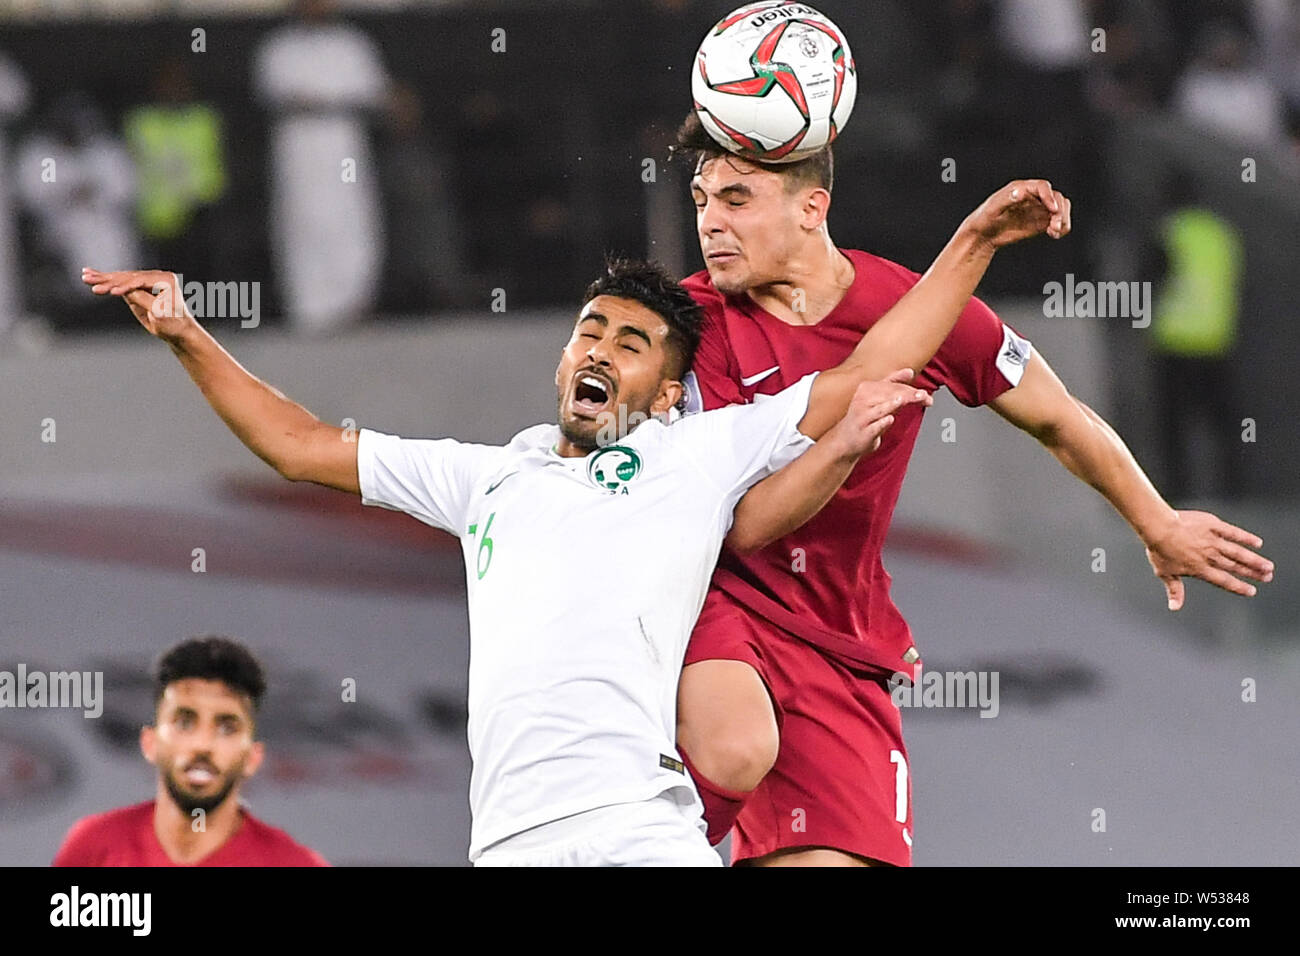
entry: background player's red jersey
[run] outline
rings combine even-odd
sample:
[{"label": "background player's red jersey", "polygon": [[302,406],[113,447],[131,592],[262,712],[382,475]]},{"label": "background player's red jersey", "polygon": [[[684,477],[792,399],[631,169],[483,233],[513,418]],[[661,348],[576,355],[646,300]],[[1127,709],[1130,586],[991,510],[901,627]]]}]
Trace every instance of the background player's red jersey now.
[{"label": "background player's red jersey", "polygon": [[[154,831],[154,801],[150,801],[84,818],[72,826],[53,862],[53,866],[142,866],[149,867],[178,866],[165,853]],[[328,862],[316,852],[297,843],[283,831],[260,821],[241,808],[242,825],[226,843],[193,866],[329,866]]]},{"label": "background player's red jersey", "polygon": [[[901,408],[877,451],[862,460],[826,506],[798,531],[756,552],[742,556],[723,550],[712,584],[773,623],[850,662],[884,673],[913,672],[902,656],[913,646],[910,629],[889,595],[891,580],[881,561],[882,548],[921,423],[923,407],[912,405]],[[810,372],[832,368],[846,359],[867,331],[920,279],[918,274],[879,257],[857,250],[843,250],[856,267],[855,281],[837,307],[814,326],[793,326],[774,317],[746,295],[725,296],[714,287],[705,270],[691,276],[682,283],[707,313],[692,373],[703,409],[711,409],[778,392]],[[977,298],[971,300],[938,353],[914,380],[918,386],[932,392],[945,385],[963,405],[984,405],[1018,383],[1031,347]],[[803,549],[803,571],[795,571],[796,548]]]}]

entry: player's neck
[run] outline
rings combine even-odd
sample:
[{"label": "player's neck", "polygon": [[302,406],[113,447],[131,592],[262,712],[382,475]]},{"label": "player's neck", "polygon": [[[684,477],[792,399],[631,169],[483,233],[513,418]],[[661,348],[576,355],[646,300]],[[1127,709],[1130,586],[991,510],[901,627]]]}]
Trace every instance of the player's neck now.
[{"label": "player's neck", "polygon": [[572,442],[566,437],[562,435],[553,448],[553,452],[562,457],[569,458],[574,458],[585,457],[590,454],[591,449],[580,446]]},{"label": "player's neck", "polygon": [[831,313],[843,299],[855,279],[855,266],[834,244],[828,235],[823,234],[822,240],[811,245],[807,253],[792,258],[783,270],[784,276],[781,280],[756,286],[748,290],[748,295],[755,303],[780,320],[792,325],[815,325]]},{"label": "player's neck", "polygon": [[154,832],[164,852],[173,863],[190,864],[199,862],[219,849],[237,833],[243,822],[237,791],[233,791],[221,805],[206,814],[189,817],[172,799],[160,781],[155,800],[154,819]]}]

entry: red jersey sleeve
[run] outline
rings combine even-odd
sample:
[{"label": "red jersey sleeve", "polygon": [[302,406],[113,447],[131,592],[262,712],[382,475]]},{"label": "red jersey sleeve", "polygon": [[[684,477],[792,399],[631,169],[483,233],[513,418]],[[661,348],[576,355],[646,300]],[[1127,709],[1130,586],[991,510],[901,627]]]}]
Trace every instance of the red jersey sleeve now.
[{"label": "red jersey sleeve", "polygon": [[724,319],[724,301],[720,293],[700,277],[703,273],[688,278],[682,284],[705,312],[700,341],[687,382],[688,411],[711,410],[729,405],[745,403],[738,380],[739,372],[734,366],[734,356],[728,340]]},{"label": "red jersey sleeve", "polygon": [[973,297],[964,310],[953,330],[923,372],[938,385],[946,386],[958,401],[967,406],[979,406],[987,403],[1019,384],[1032,350],[1030,343],[1007,325],[981,300]]}]

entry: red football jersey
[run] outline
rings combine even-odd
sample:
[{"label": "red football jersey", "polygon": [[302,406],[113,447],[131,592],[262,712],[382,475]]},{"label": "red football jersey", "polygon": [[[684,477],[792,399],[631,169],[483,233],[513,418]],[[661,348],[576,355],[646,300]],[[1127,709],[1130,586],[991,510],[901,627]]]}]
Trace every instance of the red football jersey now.
[{"label": "red football jersey", "polygon": [[[890,580],[880,555],[925,409],[916,405],[901,408],[877,451],[861,460],[829,503],[799,530],[757,552],[741,556],[724,549],[712,583],[766,619],[840,657],[886,674],[911,671],[903,657],[913,645],[910,629],[890,597]],[[794,326],[780,320],[743,295],[723,296],[703,270],[682,283],[707,313],[687,393],[705,409],[752,401],[756,395],[772,395],[813,371],[830,369],[844,361],[871,327],[919,280],[920,275],[885,259],[857,250],[843,250],[856,267],[855,281],[839,304],[815,326]],[[1018,383],[1031,347],[978,299],[972,299],[938,353],[914,381],[931,393],[943,385],[967,406],[984,405]]]},{"label": "red football jersey", "polygon": [[[166,855],[153,829],[154,800],[84,818],[73,825],[53,861],[54,866],[107,867],[111,866],[150,867],[179,866]],[[297,843],[282,830],[262,823],[241,807],[242,825],[226,843],[192,866],[330,866],[328,862],[316,852]]]}]

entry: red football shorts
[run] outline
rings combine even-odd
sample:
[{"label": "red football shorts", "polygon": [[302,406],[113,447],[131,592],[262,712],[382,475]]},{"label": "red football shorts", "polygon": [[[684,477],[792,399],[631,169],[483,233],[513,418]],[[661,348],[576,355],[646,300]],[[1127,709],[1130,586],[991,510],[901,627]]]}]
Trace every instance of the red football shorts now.
[{"label": "red football shorts", "polygon": [[744,661],[754,667],[766,685],[773,702],[780,735],[779,753],[773,768],[750,795],[731,832],[733,863],[792,847],[827,847],[899,866],[911,866],[911,785],[900,715],[884,679],[833,657],[760,617],[718,589],[711,589],[688,646],[685,664],[712,659]]}]

